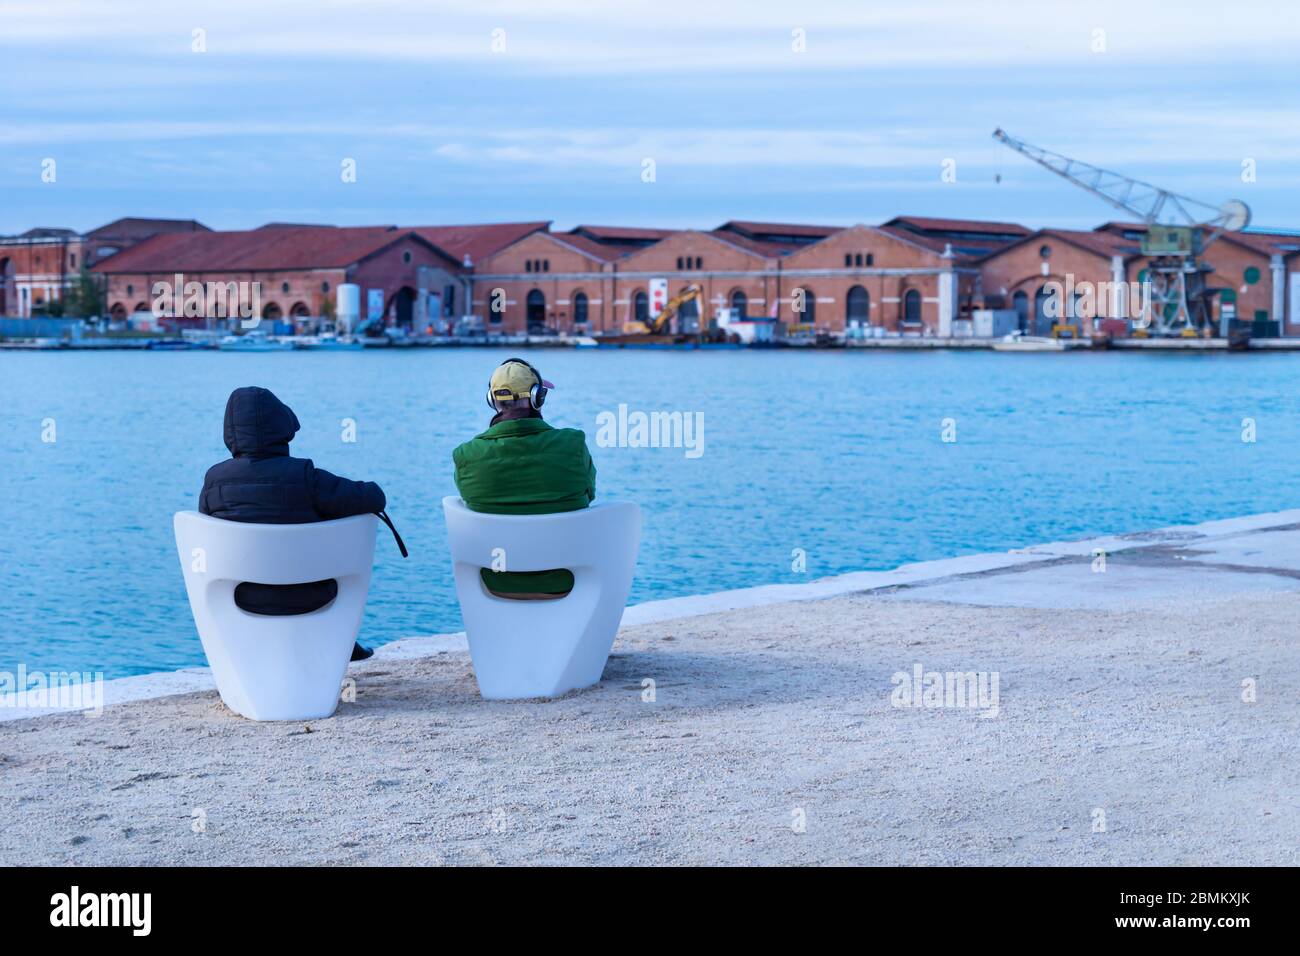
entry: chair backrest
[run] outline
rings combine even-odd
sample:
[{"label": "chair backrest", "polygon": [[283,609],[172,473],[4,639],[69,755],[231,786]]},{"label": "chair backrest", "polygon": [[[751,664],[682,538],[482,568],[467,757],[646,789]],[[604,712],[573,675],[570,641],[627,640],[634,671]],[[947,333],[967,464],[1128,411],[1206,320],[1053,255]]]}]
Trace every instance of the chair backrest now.
[{"label": "chair backrest", "polygon": [[353,577],[370,573],[377,525],[376,516],[366,515],[306,524],[262,524],[228,521],[189,511],[176,513],[174,520],[178,549],[187,580],[196,573],[206,582],[226,581],[281,585]]},{"label": "chair backrest", "polygon": [[459,497],[449,496],[443,501],[453,562],[473,567],[518,572],[540,571],[564,568],[574,572],[576,591],[583,578],[591,580],[619,570],[630,561],[635,562],[635,545],[629,555],[627,544],[639,534],[641,520],[639,506],[628,502],[601,502],[582,510],[538,515],[501,515],[470,511]]}]

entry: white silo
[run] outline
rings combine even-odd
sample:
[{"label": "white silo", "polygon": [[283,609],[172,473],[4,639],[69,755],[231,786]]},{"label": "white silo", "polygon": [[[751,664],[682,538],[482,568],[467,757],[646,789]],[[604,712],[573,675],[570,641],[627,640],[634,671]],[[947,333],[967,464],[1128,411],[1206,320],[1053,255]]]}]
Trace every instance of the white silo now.
[{"label": "white silo", "polygon": [[359,324],[360,318],[360,286],[353,283],[342,283],[337,288],[336,324],[338,333],[342,335],[351,334]]}]

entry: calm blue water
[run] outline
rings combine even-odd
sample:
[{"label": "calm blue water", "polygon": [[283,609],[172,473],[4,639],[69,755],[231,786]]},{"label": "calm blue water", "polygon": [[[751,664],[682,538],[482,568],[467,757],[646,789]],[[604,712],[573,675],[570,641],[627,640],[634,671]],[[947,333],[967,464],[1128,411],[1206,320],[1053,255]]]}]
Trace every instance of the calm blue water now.
[{"label": "calm blue water", "polygon": [[[547,407],[549,421],[586,429],[598,470],[598,495],[640,501],[647,520],[632,601],[870,569],[1088,534],[1117,532],[1292,507],[1300,464],[1300,355],[1007,355],[990,353],[760,352],[684,353],[543,351],[531,356],[558,388]],[[484,382],[503,352],[467,349],[318,354],[116,353],[0,354],[0,668],[99,670],[117,676],[204,663],[187,602],[172,534],[172,512],[194,508],[205,468],[226,456],[220,425],[226,395],[236,385],[267,385],[295,409],[303,424],[294,451],[339,474],[380,481],[413,555],[404,561],[383,532],[361,639],[371,643],[461,628],[449,572],[440,499],[453,491],[450,449],[485,426]],[[624,401],[633,409],[704,412],[704,456],[690,461],[680,449],[595,448],[596,415]],[[793,548],[807,551],[807,576],[790,572]],[[1241,420],[1257,419],[1258,443],[1241,442]],[[341,442],[342,418],[357,420],[358,442]],[[941,442],[941,422],[956,419],[957,443]],[[42,420],[55,419],[57,442],[42,443]]]}]

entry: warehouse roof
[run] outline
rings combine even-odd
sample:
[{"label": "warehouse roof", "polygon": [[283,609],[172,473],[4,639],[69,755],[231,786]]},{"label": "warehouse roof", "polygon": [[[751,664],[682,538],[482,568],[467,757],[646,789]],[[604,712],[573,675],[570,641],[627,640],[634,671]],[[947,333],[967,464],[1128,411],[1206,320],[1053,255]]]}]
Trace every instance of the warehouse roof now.
[{"label": "warehouse roof", "polygon": [[713,234],[732,240],[746,248],[766,256],[778,257],[788,255],[842,231],[846,227],[791,223],[730,220],[713,230]]},{"label": "warehouse roof", "polygon": [[471,263],[496,252],[532,233],[549,229],[550,221],[533,221],[529,222],[423,226],[407,227],[459,262],[469,255]]},{"label": "warehouse roof", "polygon": [[270,229],[171,233],[158,234],[99,263],[94,269],[107,273],[234,271],[286,269],[339,268],[353,264],[405,237],[413,236],[428,245],[433,245],[410,230],[400,230],[390,226],[362,227],[286,227]]},{"label": "warehouse roof", "polygon": [[672,235],[681,230],[638,227],[609,226],[581,224],[568,231],[567,235],[581,235],[597,242],[612,244],[625,244],[643,247]]},{"label": "warehouse roof", "polygon": [[1028,228],[1016,223],[994,221],[908,216],[899,216],[885,222],[880,228],[889,233],[900,236],[904,234],[917,243],[941,253],[950,246],[955,257],[964,260],[974,260],[1005,247],[1032,233]]},{"label": "warehouse roof", "polygon": [[1130,258],[1139,255],[1140,251],[1133,241],[1116,232],[1106,232],[1049,228],[1035,231],[1014,242],[1001,246],[981,258],[986,260],[1003,253],[1029,243],[1054,238],[1068,243],[1106,259],[1118,255]]},{"label": "warehouse roof", "polygon": [[126,237],[141,238],[165,232],[185,232],[210,231],[209,227],[193,219],[150,218],[142,217],[123,217],[98,227],[86,233],[85,237],[89,239],[122,238]]},{"label": "warehouse roof", "polygon": [[769,258],[779,258],[805,247],[809,243],[799,243],[775,241],[764,241],[733,231],[722,229],[718,229],[703,233],[721,241],[726,242],[754,254]]},{"label": "warehouse roof", "polygon": [[580,233],[568,232],[566,233],[547,233],[549,237],[556,241],[577,249],[593,258],[604,262],[608,262],[628,255],[642,247],[637,245],[602,243]]},{"label": "warehouse roof", "polygon": [[897,216],[885,222],[883,226],[896,226],[920,233],[968,233],[984,235],[1013,237],[1027,235],[1032,230],[1018,223],[994,221],[908,216]]},{"label": "warehouse roof", "polygon": [[75,230],[58,227],[37,227],[28,230],[16,236],[5,238],[21,240],[54,239],[62,239],[77,238],[78,234]]},{"label": "warehouse roof", "polygon": [[791,223],[730,220],[717,227],[716,231],[726,231],[735,232],[758,240],[779,241],[789,238],[805,241],[816,241],[843,230],[844,226],[834,226]]}]

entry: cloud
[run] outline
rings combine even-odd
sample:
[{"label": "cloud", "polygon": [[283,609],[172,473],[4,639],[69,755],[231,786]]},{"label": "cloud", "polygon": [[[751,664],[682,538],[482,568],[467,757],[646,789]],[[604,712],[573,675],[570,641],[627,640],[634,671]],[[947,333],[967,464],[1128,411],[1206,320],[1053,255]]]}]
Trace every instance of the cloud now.
[{"label": "cloud", "polygon": [[[1300,23],[1282,3],[1185,0],[1176,15],[1132,2],[790,3],[786,0],[621,0],[617,3],[499,0],[475,2],[292,0],[271,4],[241,0],[162,5],[135,0],[0,0],[4,96],[0,98],[0,181],[6,190],[5,229],[83,213],[89,192],[123,204],[157,193],[186,215],[213,216],[238,208],[329,209],[391,221],[415,196],[458,218],[554,216],[595,208],[611,221],[656,218],[695,222],[708,209],[755,218],[821,218],[843,206],[850,221],[877,218],[920,196],[929,212],[1028,219],[1034,210],[1103,209],[1095,200],[990,140],[993,127],[1064,154],[1214,202],[1238,194],[1272,222],[1300,215],[1300,202],[1289,193],[1300,170],[1300,110],[1275,93],[1292,80]],[[36,190],[33,171],[45,155],[60,158],[60,186]],[[341,156],[358,157],[363,177],[351,192],[337,186]],[[656,189],[641,188],[640,167],[646,157],[657,163]],[[957,160],[958,183],[939,186],[940,162]],[[1257,160],[1259,183],[1239,182],[1244,158]],[[190,52],[194,29],[206,30],[207,53]],[[496,29],[504,30],[504,53],[491,52]],[[804,31],[807,53],[792,48],[796,30]],[[1101,29],[1105,52],[1091,52]]]},{"label": "cloud", "polygon": [[[1117,64],[1289,63],[1300,31],[1288,3],[1271,0],[1239,0],[1235,3],[1182,0],[1175,15],[1161,5],[1102,0],[1088,3],[1006,0],[993,4],[946,0],[904,4],[856,3],[791,4],[786,0],[622,0],[618,2],[483,0],[475,4],[413,0],[294,0],[272,4],[256,0],[224,0],[163,7],[146,0],[25,0],[7,5],[2,45],[55,50],[87,49],[101,55],[113,50],[151,56],[190,56],[191,30],[205,29],[209,57],[390,61],[395,59],[430,64],[495,62],[503,70],[659,75],[778,70],[879,72],[906,66],[936,71],[998,69],[1036,64],[1053,69],[1086,65],[1102,71]],[[802,36],[803,52],[795,52],[796,38]]]}]

